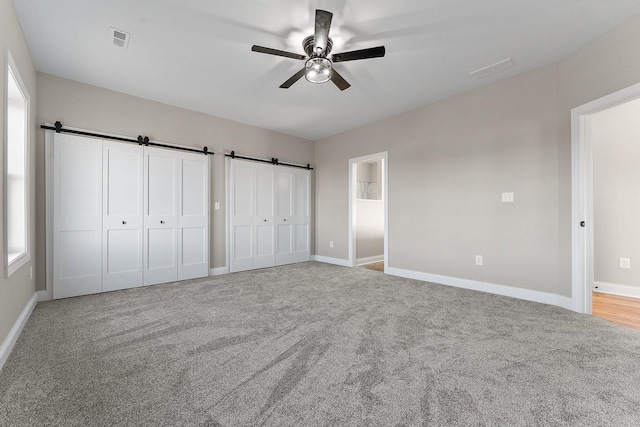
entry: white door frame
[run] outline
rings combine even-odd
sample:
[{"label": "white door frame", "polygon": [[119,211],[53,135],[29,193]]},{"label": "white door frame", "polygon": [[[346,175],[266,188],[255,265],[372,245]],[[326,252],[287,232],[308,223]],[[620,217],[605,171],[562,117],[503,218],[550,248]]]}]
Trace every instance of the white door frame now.
[{"label": "white door frame", "polygon": [[388,243],[388,184],[388,151],[387,151],[349,159],[349,238],[348,242],[349,246],[349,265],[355,267],[357,262],[356,247],[356,216],[355,201],[357,194],[356,175],[357,171],[356,168],[358,163],[382,159],[382,177],[383,181],[382,192],[382,196],[384,208],[384,272],[387,273],[389,267],[388,256],[389,258]]},{"label": "white door frame", "polygon": [[[592,314],[592,286],[594,279],[593,194],[593,164],[592,115],[624,103],[640,98],[640,83],[572,109],[571,114],[571,131],[572,135],[571,146],[572,176],[572,290],[573,310],[580,313]],[[579,225],[585,220],[585,227]]]}]

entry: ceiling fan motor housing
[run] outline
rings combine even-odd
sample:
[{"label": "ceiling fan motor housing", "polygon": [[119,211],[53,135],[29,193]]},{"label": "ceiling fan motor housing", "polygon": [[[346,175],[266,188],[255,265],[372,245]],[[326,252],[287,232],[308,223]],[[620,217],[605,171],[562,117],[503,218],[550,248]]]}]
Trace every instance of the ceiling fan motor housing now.
[{"label": "ceiling fan motor housing", "polygon": [[333,44],[332,39],[328,36],[326,49],[321,55],[314,51],[314,39],[315,41],[314,34],[310,36],[306,37],[303,41],[302,45],[305,52],[310,58],[317,57],[325,57],[329,55],[331,51]]}]

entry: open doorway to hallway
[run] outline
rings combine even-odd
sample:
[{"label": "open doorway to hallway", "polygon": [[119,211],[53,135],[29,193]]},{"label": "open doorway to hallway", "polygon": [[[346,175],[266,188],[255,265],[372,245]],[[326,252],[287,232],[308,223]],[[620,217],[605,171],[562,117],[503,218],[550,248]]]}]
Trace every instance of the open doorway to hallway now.
[{"label": "open doorway to hallway", "polygon": [[350,198],[349,202],[350,214],[350,265],[355,266],[363,266],[372,270],[383,271],[387,268],[387,232],[388,200],[387,193],[388,189],[387,180],[387,153],[383,152],[349,160]]},{"label": "open doorway to hallway", "polygon": [[571,152],[572,168],[572,290],[573,310],[580,313],[591,314],[628,326],[640,328],[640,267],[640,231],[636,225],[636,219],[640,211],[640,194],[637,189],[640,177],[637,166],[640,159],[640,128],[637,124],[640,113],[640,83],[634,85],[573,109],[571,114],[572,132]]},{"label": "open doorway to hallway", "polygon": [[624,326],[640,329],[640,227],[637,227],[637,220],[640,216],[640,127],[640,99],[635,99],[606,109],[591,115],[591,135],[593,154],[593,280],[592,311],[593,315]]}]

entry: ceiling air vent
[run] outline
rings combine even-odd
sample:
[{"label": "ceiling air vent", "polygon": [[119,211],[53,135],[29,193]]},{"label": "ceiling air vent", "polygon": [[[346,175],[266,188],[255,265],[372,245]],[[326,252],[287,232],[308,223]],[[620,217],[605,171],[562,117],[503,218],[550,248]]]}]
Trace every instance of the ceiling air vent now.
[{"label": "ceiling air vent", "polygon": [[121,30],[112,27],[111,29],[113,38],[113,42],[116,46],[124,48],[128,48],[130,34]]},{"label": "ceiling air vent", "polygon": [[491,75],[504,71],[515,66],[515,62],[509,58],[479,69],[470,73],[470,75],[478,79],[484,78]]}]

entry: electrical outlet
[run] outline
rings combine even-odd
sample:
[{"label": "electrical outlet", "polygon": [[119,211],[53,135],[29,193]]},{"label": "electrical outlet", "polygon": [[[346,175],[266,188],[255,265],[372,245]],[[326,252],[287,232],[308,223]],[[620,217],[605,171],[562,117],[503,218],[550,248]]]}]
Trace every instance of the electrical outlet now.
[{"label": "electrical outlet", "polygon": [[630,259],[628,258],[620,258],[619,261],[619,268],[624,269],[630,269]]},{"label": "electrical outlet", "polygon": [[502,202],[509,203],[514,202],[514,193],[512,192],[504,192],[506,193],[502,193]]},{"label": "electrical outlet", "polygon": [[332,248],[334,247],[334,242],[332,241],[329,242],[329,247]]},{"label": "electrical outlet", "polygon": [[220,202],[214,202],[214,210],[220,210]]},{"label": "electrical outlet", "polygon": [[483,264],[483,256],[481,255],[476,255],[475,258],[475,264],[479,266],[482,266]]}]

